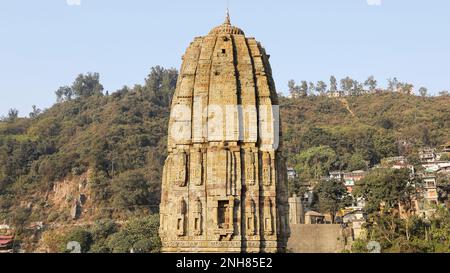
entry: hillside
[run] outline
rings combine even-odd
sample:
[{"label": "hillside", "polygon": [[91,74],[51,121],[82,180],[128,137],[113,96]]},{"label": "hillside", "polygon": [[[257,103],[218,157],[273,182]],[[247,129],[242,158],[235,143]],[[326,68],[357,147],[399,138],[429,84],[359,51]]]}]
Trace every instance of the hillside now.
[{"label": "hillside", "polygon": [[[31,236],[26,228],[33,222],[42,222],[53,230],[92,224],[99,219],[110,218],[120,222],[132,217],[147,215],[158,211],[160,185],[162,168],[166,153],[166,139],[170,100],[176,85],[177,72],[156,67],[152,69],[144,85],[120,90],[111,94],[103,94],[97,82],[91,90],[82,77],[78,79],[89,92],[75,92],[79,86],[77,80],[72,86],[63,90],[74,91],[74,95],[60,91],[57,104],[32,118],[20,118],[6,119],[0,123],[0,223],[5,222],[24,229],[19,231],[24,242],[29,243],[29,251],[42,246],[38,243],[41,235]],[[385,157],[408,153],[420,146],[439,146],[450,139],[450,97],[444,96],[426,98],[387,92],[386,93],[334,98],[323,96],[312,96],[296,99],[280,98],[285,151],[289,164],[293,163],[299,151],[313,147],[324,145],[331,147],[338,154],[335,169],[349,169],[356,155],[373,165]]]},{"label": "hillside", "polygon": [[397,93],[386,92],[381,94],[369,94],[358,96],[347,96],[343,98],[331,98],[324,96],[312,96],[304,98],[292,99],[285,98],[281,99],[281,106],[285,148],[288,161],[292,163],[294,156],[300,151],[312,147],[323,145],[330,146],[342,160],[340,160],[341,166],[336,166],[337,169],[347,169],[347,158],[355,153],[359,154],[372,165],[377,164],[384,157],[409,154],[424,146],[437,147],[449,140],[450,132],[450,97],[445,96],[425,98]]}]

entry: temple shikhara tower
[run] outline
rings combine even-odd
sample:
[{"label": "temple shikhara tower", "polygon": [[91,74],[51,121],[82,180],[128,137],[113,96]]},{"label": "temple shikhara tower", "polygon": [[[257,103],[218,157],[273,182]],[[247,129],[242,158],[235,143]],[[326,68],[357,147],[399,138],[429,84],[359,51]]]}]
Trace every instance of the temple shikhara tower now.
[{"label": "temple shikhara tower", "polygon": [[195,38],[184,55],[176,90],[173,98],[169,126],[168,155],[163,172],[162,191],[160,210],[160,235],[164,252],[284,252],[289,231],[286,172],[285,164],[280,152],[280,128],[277,96],[268,57],[262,45],[253,38],[248,38],[241,29],[231,25],[229,14],[223,24],[211,30],[207,36]]}]

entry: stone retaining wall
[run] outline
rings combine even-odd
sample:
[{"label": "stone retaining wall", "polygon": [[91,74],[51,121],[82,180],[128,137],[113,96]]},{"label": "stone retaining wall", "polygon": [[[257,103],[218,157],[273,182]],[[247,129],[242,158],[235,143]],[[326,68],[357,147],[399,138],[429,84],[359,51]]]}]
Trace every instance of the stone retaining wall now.
[{"label": "stone retaining wall", "polygon": [[291,232],[287,247],[287,251],[293,253],[338,253],[345,249],[345,239],[343,235],[341,226],[332,224],[316,225],[296,224],[290,226]]}]

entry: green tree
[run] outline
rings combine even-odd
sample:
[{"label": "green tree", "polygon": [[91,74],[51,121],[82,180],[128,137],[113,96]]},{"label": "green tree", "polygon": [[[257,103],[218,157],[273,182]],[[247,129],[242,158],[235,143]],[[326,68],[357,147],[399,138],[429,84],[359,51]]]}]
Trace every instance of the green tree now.
[{"label": "green tree", "polygon": [[93,199],[97,202],[105,201],[109,199],[112,195],[110,185],[111,181],[110,180],[106,175],[105,173],[100,171],[93,174],[91,178],[91,187],[93,195]]},{"label": "green tree", "polygon": [[288,180],[289,195],[291,195],[295,193],[298,196],[304,196],[305,193],[309,191],[309,185],[308,181],[304,181],[304,179],[297,176],[297,177]]},{"label": "green tree", "polygon": [[330,76],[330,87],[329,91],[330,93],[334,93],[338,91],[338,87],[337,80],[335,76]]},{"label": "green tree", "polygon": [[428,89],[425,87],[421,87],[419,90],[419,92],[420,96],[425,97],[426,97],[428,93]]},{"label": "green tree", "polygon": [[74,93],[71,87],[67,86],[62,86],[56,91],[55,92],[57,98],[57,102],[60,103],[65,101],[69,101],[73,98],[74,94]]},{"label": "green tree", "polygon": [[363,197],[366,201],[366,208],[368,212],[375,212],[379,210],[381,204],[384,204],[387,209],[398,208],[398,204],[402,204],[406,210],[412,209],[412,202],[413,198],[417,197],[417,190],[421,188],[421,181],[415,177],[412,178],[408,169],[387,169],[379,168],[371,171],[361,180],[356,183],[354,193],[355,197]]},{"label": "green tree", "polygon": [[409,83],[399,83],[398,86],[398,92],[402,92],[400,93],[408,95],[413,95],[413,93],[414,85],[413,85]]},{"label": "green tree", "polygon": [[349,162],[348,163],[348,171],[365,170],[368,168],[368,163],[364,158],[364,156],[360,153],[354,153],[350,158]]},{"label": "green tree", "polygon": [[370,221],[365,226],[368,235],[366,239],[358,239],[352,246],[352,252],[368,252],[367,245],[369,241],[375,241],[380,243],[382,252],[391,253],[449,253],[450,249],[450,216],[449,212],[444,206],[436,207],[435,214],[427,218],[412,216],[406,219],[402,219],[395,214],[391,213],[379,213],[372,216]]},{"label": "green tree", "polygon": [[424,171],[421,160],[418,154],[419,153],[409,153],[406,158],[409,164],[410,164],[414,167],[416,171]]},{"label": "green tree", "polygon": [[360,95],[364,94],[365,90],[364,92],[363,84],[360,83],[356,80],[353,81],[352,95],[356,96],[360,96]]},{"label": "green tree", "polygon": [[303,96],[301,97],[306,97],[308,94],[308,82],[306,81],[301,81],[300,90],[299,88],[300,94]]},{"label": "green tree", "polygon": [[[378,160],[379,159],[395,156],[399,154],[398,146],[396,144],[396,140],[394,136],[390,134],[379,132],[375,134],[373,138],[374,148],[376,152]],[[385,119],[385,120],[382,126],[386,126],[387,128],[385,129],[390,129],[394,126],[390,120]]]},{"label": "green tree", "polygon": [[393,78],[389,78],[388,81],[388,91],[393,92],[397,91],[397,90],[399,87],[399,82],[397,78],[395,77]]},{"label": "green tree", "polygon": [[94,225],[91,229],[92,238],[94,242],[91,246],[90,251],[94,253],[110,253],[111,251],[108,245],[108,240],[109,236],[118,232],[118,225],[113,221],[108,219],[106,220],[100,220],[96,221]]},{"label": "green tree", "polygon": [[382,118],[379,123],[382,128],[389,130],[394,128],[394,122],[389,118]]},{"label": "green tree", "polygon": [[298,86],[296,86],[296,84],[294,80],[290,80],[288,83],[289,92],[292,98],[296,98],[299,97],[299,93]]},{"label": "green tree", "polygon": [[450,195],[450,177],[444,174],[438,174],[437,177],[437,186],[439,201],[443,203],[447,202],[448,199],[449,201]]},{"label": "green tree", "polygon": [[116,223],[110,219],[105,219],[101,220],[97,220],[91,229],[92,239],[95,241],[103,240],[108,238],[111,235],[117,232],[118,231],[118,227]]},{"label": "green tree", "polygon": [[24,230],[27,223],[29,223],[29,219],[31,211],[27,208],[19,207],[14,210],[10,215],[10,221],[12,225],[15,229],[16,230],[16,234],[21,234]]},{"label": "green tree", "polygon": [[327,146],[320,146],[316,147],[313,147],[306,150],[297,155],[295,159],[296,163],[295,169],[297,173],[307,178],[319,180],[319,179],[328,174],[334,163],[336,162],[337,158],[336,154],[333,149]]},{"label": "green tree", "polygon": [[373,75],[369,77],[368,78],[364,83],[365,86],[368,87],[369,91],[372,93],[376,90],[377,86],[377,79],[376,81]]},{"label": "green tree", "polygon": [[321,212],[325,213],[329,212],[333,223],[337,212],[346,206],[351,205],[351,198],[347,195],[347,190],[343,184],[342,181],[334,179],[328,180],[323,179],[314,187],[314,191],[318,199],[318,206]]},{"label": "green tree", "polygon": [[112,180],[113,200],[114,204],[119,207],[125,209],[134,210],[138,206],[148,205],[150,196],[147,180],[142,172],[137,170],[123,172]]},{"label": "green tree", "polygon": [[88,231],[81,228],[75,228],[65,235],[64,245],[66,245],[70,242],[76,242],[80,244],[82,253],[87,253],[89,250],[93,242],[91,233]]},{"label": "green tree", "polygon": [[410,240],[413,231],[412,226],[414,220],[413,213],[415,209],[412,201],[417,199],[422,188],[422,181],[417,175],[411,175],[409,169],[380,169],[373,170],[365,177],[361,180],[357,182],[354,192],[354,196],[364,198],[366,202],[366,209],[370,214],[374,215],[386,213],[391,214],[395,211],[400,211],[400,205],[405,213],[406,217],[404,221],[400,221],[396,215],[392,215],[393,226],[395,221],[400,222],[405,230],[406,240]]},{"label": "green tree", "polygon": [[440,158],[441,161],[450,161],[450,153],[444,153],[446,154],[442,154]]},{"label": "green tree", "polygon": [[345,77],[347,78],[341,79],[341,87],[342,93],[343,91],[345,95],[351,95],[353,86],[354,86],[354,80],[349,77]]},{"label": "green tree", "polygon": [[431,146],[431,142],[430,131],[426,125],[423,124],[419,126],[419,133],[420,139],[424,145],[429,146]]},{"label": "green tree", "polygon": [[133,219],[127,223],[123,229],[109,237],[108,242],[109,249],[114,253],[127,253],[132,250],[135,252],[159,252],[161,244],[158,234],[159,224],[159,217],[156,213],[152,215]]},{"label": "green tree", "polygon": [[176,69],[166,69],[160,66],[151,67],[151,71],[145,81],[144,94],[153,102],[159,105],[169,106],[173,92],[176,86],[177,82],[178,73]]},{"label": "green tree", "polygon": [[29,115],[30,118],[33,119],[37,117],[41,114],[42,110],[36,107],[36,105],[33,105],[32,107],[32,111]]},{"label": "green tree", "polygon": [[323,81],[318,81],[316,87],[316,92],[321,95],[325,95],[327,88],[327,84]]},{"label": "green tree", "polygon": [[7,119],[9,122],[13,122],[14,121],[18,118],[19,113],[20,112],[16,109],[13,108],[9,110],[8,114]]},{"label": "green tree", "polygon": [[288,83],[289,91],[292,97],[292,98],[305,97],[307,96],[308,88],[307,82],[303,81],[302,80],[301,86],[296,85],[295,81],[294,80],[290,80]]},{"label": "green tree", "polygon": [[103,90],[103,86],[100,82],[100,77],[99,73],[89,73],[85,74],[81,74],[77,77],[72,85],[71,90],[72,90],[74,95],[82,98],[89,97],[95,95],[101,95]]},{"label": "green tree", "polygon": [[308,91],[309,95],[314,96],[316,89],[315,84],[313,82],[309,82],[309,84]]}]

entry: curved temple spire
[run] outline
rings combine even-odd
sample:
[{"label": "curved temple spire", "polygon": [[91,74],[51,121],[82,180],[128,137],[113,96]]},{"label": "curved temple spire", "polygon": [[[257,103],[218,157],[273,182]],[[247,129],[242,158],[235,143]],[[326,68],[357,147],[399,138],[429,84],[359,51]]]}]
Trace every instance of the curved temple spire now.
[{"label": "curved temple spire", "polygon": [[242,30],[231,24],[230,15],[227,9],[225,20],[222,24],[213,28],[208,35],[195,38],[184,54],[176,89],[173,97],[168,132],[168,154],[162,179],[160,212],[161,218],[160,233],[162,252],[180,253],[184,252],[257,253],[285,252],[289,228],[289,212],[287,193],[286,167],[278,144],[281,134],[278,124],[278,100],[268,57],[262,45],[254,38],[246,37]]}]

